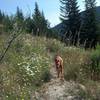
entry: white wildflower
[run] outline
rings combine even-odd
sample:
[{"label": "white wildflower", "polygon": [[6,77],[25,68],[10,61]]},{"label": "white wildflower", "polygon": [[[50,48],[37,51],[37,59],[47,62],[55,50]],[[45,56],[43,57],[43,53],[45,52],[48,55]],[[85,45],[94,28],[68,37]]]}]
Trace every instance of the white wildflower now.
[{"label": "white wildflower", "polygon": [[19,66],[22,64],[20,63],[16,64]]},{"label": "white wildflower", "polygon": [[35,71],[36,73],[38,72],[36,71]]}]

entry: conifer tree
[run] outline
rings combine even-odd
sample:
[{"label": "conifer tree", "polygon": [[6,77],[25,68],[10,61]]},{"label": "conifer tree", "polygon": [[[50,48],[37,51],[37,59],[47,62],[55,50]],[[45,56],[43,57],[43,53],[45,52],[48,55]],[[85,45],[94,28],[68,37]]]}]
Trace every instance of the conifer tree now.
[{"label": "conifer tree", "polygon": [[0,25],[2,23],[3,17],[2,11],[0,9]]},{"label": "conifer tree", "polygon": [[25,31],[29,33],[31,33],[34,27],[34,25],[33,21],[30,16],[26,18],[24,22]]},{"label": "conifer tree", "polygon": [[21,8],[20,10],[18,6],[17,9],[15,17],[15,22],[17,26],[19,29],[22,28],[23,28],[24,18]]},{"label": "conifer tree", "polygon": [[42,13],[41,13],[38,6],[37,2],[36,1],[35,6],[33,17],[33,22],[35,26],[34,29],[34,33],[38,35],[45,35],[45,33],[48,28],[48,21],[45,19],[43,11]]},{"label": "conifer tree", "polygon": [[[68,36],[72,37],[70,38],[72,42],[72,44],[74,40],[77,40],[78,34],[77,34],[80,29],[81,21],[80,17],[79,8],[77,1],[78,0],[60,0],[61,4],[62,4],[60,8],[61,11],[60,18],[63,24],[63,32],[65,37],[68,38],[70,37]],[[67,33],[67,35],[64,34]]]},{"label": "conifer tree", "polygon": [[84,21],[81,37],[82,37],[84,42],[86,39],[86,47],[90,48],[88,47],[94,47],[94,49],[97,41],[97,29],[96,14],[95,8],[96,6],[96,0],[85,0],[85,13],[83,21]]},{"label": "conifer tree", "polygon": [[49,25],[48,19],[47,21],[45,18],[43,10],[41,16],[42,20],[41,18],[41,24],[42,32],[43,34],[41,35],[47,35],[49,33],[47,32],[50,26]]},{"label": "conifer tree", "polygon": [[36,1],[35,6],[33,17],[33,22],[35,26],[34,31],[35,34],[40,35],[41,29],[40,31],[41,25],[41,11],[40,13],[39,8],[37,3]]},{"label": "conifer tree", "polygon": [[11,16],[5,15],[5,17],[3,19],[4,31],[8,32],[12,30],[13,28],[13,20]]}]

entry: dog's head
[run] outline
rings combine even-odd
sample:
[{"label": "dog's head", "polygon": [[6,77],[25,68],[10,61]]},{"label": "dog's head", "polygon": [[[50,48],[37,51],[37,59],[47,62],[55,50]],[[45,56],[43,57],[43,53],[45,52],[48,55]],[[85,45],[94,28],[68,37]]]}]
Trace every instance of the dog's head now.
[{"label": "dog's head", "polygon": [[55,60],[55,64],[58,65],[60,65],[60,60],[58,56],[56,56]]}]

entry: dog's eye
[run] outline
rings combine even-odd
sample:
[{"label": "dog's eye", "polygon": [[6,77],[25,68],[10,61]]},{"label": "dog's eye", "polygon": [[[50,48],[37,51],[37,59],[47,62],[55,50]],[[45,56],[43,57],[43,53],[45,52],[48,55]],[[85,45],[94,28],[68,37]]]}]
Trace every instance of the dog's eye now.
[{"label": "dog's eye", "polygon": [[59,60],[56,61],[59,62]]}]

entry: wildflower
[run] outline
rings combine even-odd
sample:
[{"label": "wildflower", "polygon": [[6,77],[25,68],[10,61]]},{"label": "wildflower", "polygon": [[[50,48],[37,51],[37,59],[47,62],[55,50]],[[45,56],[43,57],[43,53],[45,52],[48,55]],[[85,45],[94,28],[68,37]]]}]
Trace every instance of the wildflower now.
[{"label": "wildflower", "polygon": [[19,66],[22,64],[20,63],[16,64]]},{"label": "wildflower", "polygon": [[38,72],[36,71],[35,71],[36,73]]},{"label": "wildflower", "polygon": [[32,73],[29,75],[33,76],[36,74]]},{"label": "wildflower", "polygon": [[38,66],[41,68],[43,66]]}]

